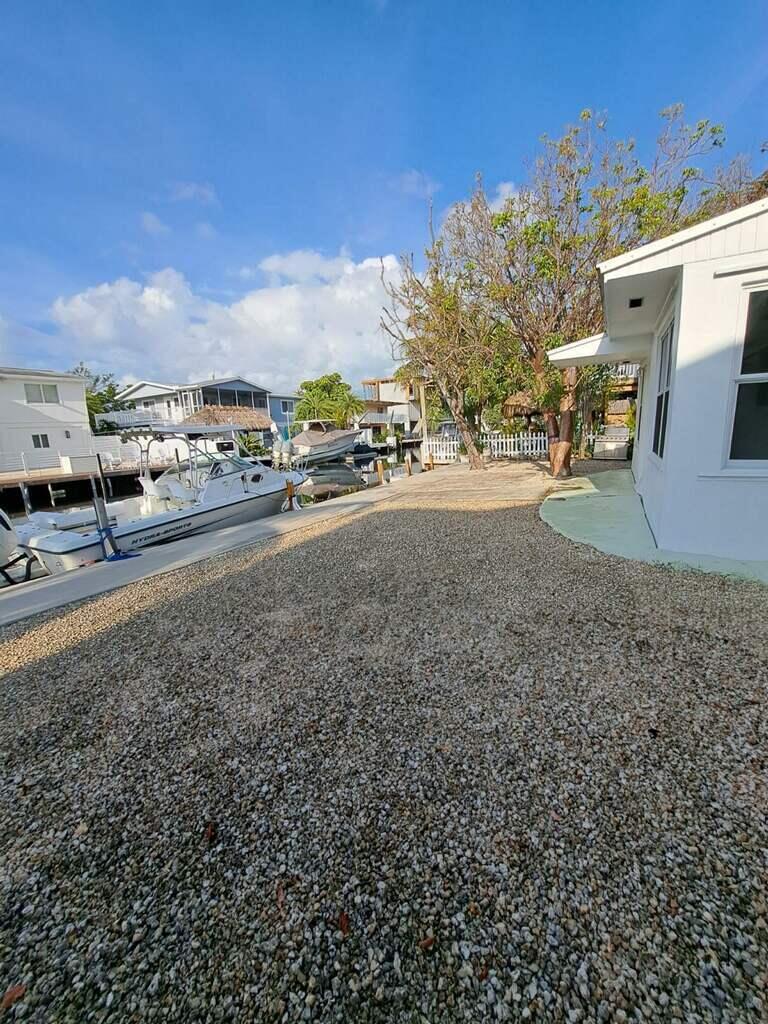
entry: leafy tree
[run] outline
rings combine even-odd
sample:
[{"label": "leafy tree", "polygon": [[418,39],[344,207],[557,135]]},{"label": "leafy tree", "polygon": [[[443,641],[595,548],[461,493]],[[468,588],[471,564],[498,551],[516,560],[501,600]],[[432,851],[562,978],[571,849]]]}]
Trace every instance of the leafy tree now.
[{"label": "leafy tree", "polygon": [[[660,237],[757,196],[763,179],[753,179],[743,159],[705,175],[694,163],[723,148],[724,128],[706,119],[687,126],[680,105],[661,112],[664,124],[649,164],[640,161],[634,142],[610,139],[605,121],[588,110],[558,139],[545,138],[529,179],[497,209],[489,201],[480,181],[469,201],[455,205],[438,239],[427,252],[427,270],[420,276],[406,263],[398,295],[412,317],[411,331],[423,350],[425,337],[434,351],[434,332],[441,333],[441,357],[431,362],[436,376],[444,378],[454,393],[469,386],[468,378],[481,356],[482,345],[468,344],[467,317],[495,327],[489,336],[513,350],[513,376],[527,378],[536,404],[542,411],[550,440],[554,474],[569,474],[580,378],[575,369],[559,371],[548,362],[547,350],[602,330],[603,316],[597,264],[636,246]],[[429,298],[445,303],[463,319],[463,330],[442,327],[436,315],[426,330],[423,312]]]},{"label": "leafy tree", "polygon": [[130,401],[125,401],[118,398],[119,388],[114,374],[110,373],[104,374],[93,373],[82,361],[70,372],[86,379],[86,402],[91,429],[97,431],[95,416],[116,411],[124,411],[134,408],[134,403]]},{"label": "leafy tree", "polygon": [[477,442],[481,419],[464,406],[467,395],[473,396],[479,408],[485,400],[487,369],[505,349],[508,338],[504,326],[489,307],[477,285],[481,283],[469,261],[462,260],[440,239],[433,236],[431,244],[425,251],[426,269],[422,274],[416,271],[412,255],[400,259],[400,280],[393,282],[381,277],[390,302],[382,313],[382,327],[391,339],[395,357],[408,364],[413,374],[434,383],[455,422],[473,469],[485,468]]},{"label": "leafy tree", "polygon": [[338,427],[344,427],[350,424],[356,416],[365,410],[365,403],[353,393],[351,385],[343,381],[340,373],[330,373],[314,380],[308,380],[301,383],[298,390],[300,400],[295,408],[295,420],[332,420]]}]

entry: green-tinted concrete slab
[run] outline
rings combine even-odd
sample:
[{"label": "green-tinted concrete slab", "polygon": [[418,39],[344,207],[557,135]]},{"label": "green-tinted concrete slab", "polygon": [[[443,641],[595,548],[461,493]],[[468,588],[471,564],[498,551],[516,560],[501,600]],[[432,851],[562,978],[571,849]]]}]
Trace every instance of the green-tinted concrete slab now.
[{"label": "green-tinted concrete slab", "polygon": [[645,516],[640,498],[635,491],[633,478],[630,470],[618,470],[566,482],[546,499],[540,508],[541,519],[552,528],[573,541],[588,544],[603,552],[626,558],[736,576],[768,583],[768,561],[747,561],[668,551],[657,547]]}]

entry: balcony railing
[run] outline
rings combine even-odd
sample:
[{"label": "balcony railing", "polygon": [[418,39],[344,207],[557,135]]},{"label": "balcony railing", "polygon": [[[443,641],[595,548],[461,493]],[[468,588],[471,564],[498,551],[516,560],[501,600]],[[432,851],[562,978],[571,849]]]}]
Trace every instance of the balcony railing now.
[{"label": "balcony railing", "polygon": [[640,368],[640,365],[635,363],[621,363],[614,366],[614,375],[617,377],[630,379],[638,377]]},{"label": "balcony railing", "polygon": [[100,414],[96,414],[95,419],[97,426],[114,424],[117,428],[124,428],[144,425],[155,422],[172,423],[181,423],[186,414],[180,407],[170,412],[166,409],[151,409],[147,408],[121,411],[116,411]]}]

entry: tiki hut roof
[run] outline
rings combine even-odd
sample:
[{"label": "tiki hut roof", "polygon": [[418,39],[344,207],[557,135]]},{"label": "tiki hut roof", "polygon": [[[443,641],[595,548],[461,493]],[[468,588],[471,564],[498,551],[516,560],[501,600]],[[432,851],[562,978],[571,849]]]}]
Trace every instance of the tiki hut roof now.
[{"label": "tiki hut roof", "polygon": [[535,403],[532,395],[530,391],[521,390],[510,395],[505,399],[502,408],[503,414],[508,418],[519,416],[533,415],[539,411]]},{"label": "tiki hut roof", "polygon": [[249,431],[265,431],[271,429],[271,420],[268,413],[245,406],[204,405],[201,409],[184,419],[183,423],[187,425],[206,425],[211,426],[231,424]]}]

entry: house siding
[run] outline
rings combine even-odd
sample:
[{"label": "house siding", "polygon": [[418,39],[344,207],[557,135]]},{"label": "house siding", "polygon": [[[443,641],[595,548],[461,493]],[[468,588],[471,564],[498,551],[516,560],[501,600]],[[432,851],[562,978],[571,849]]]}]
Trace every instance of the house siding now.
[{"label": "house siding", "polygon": [[[47,434],[51,453],[60,452],[65,455],[89,448],[91,436],[85,397],[85,383],[79,379],[33,376],[27,377],[14,375],[0,376],[0,454],[15,456],[34,451],[33,434]],[[58,387],[59,403],[27,403],[24,383],[54,384]]]}]

